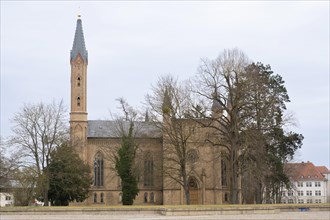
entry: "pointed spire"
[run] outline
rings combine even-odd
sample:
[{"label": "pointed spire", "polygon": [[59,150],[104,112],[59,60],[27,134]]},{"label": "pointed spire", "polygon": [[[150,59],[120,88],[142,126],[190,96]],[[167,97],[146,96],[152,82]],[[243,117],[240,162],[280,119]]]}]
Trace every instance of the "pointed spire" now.
[{"label": "pointed spire", "polygon": [[76,28],[73,45],[71,52],[70,60],[72,61],[74,59],[78,56],[79,53],[81,57],[82,57],[85,62],[88,62],[88,53],[86,49],[85,42],[84,38],[82,25],[81,16],[79,13],[78,16]]},{"label": "pointed spire", "polygon": [[220,93],[219,95],[217,89],[215,89],[214,93],[212,94],[213,98],[212,96],[213,99],[212,108],[211,107],[213,113],[218,112],[222,112],[222,106],[220,102],[221,102],[220,99]]},{"label": "pointed spire", "polygon": [[145,118],[145,122],[149,122],[149,114],[147,109],[146,111]]},{"label": "pointed spire", "polygon": [[170,97],[167,86],[164,93],[162,108],[163,112],[163,114],[169,114],[171,111],[172,110],[172,106]]}]

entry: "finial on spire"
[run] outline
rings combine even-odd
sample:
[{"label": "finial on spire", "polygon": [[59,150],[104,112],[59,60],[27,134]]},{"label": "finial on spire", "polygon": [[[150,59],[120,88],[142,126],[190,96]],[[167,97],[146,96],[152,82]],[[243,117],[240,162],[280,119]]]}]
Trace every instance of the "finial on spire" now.
[{"label": "finial on spire", "polygon": [[80,6],[78,8],[78,19],[81,19]]}]

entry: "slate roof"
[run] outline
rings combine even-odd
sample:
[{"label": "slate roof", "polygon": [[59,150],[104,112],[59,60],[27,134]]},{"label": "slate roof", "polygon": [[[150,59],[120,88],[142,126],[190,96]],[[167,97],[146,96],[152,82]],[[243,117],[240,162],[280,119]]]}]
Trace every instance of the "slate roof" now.
[{"label": "slate roof", "polygon": [[303,163],[290,163],[286,164],[285,169],[286,172],[288,176],[290,176],[293,180],[298,181],[318,180],[322,181],[326,179],[325,178],[320,172],[314,164],[310,162],[305,162],[307,163],[301,162]]},{"label": "slate roof", "polygon": [[[129,126],[129,122],[127,121],[122,121],[118,122],[118,121],[95,120],[94,120],[89,120],[88,123],[88,130],[87,137],[90,138],[120,138],[122,135],[122,131],[127,132],[128,132]],[[140,138],[162,138],[162,131],[160,127],[155,124],[151,122],[136,121],[138,122],[134,122],[134,125],[135,137]]]},{"label": "slate roof", "polygon": [[84,61],[87,62],[88,60],[88,53],[86,49],[84,37],[82,25],[82,21],[81,20],[78,16],[76,28],[73,45],[70,56],[70,60],[72,60],[74,59],[80,54]]}]

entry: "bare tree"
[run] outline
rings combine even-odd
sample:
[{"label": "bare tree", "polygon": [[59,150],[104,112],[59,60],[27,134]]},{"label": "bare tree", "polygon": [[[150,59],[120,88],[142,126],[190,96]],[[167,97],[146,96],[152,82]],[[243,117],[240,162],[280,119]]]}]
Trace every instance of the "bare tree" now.
[{"label": "bare tree", "polygon": [[116,142],[111,144],[111,146],[107,145],[101,146],[101,148],[106,160],[109,161],[108,168],[116,172],[120,181],[120,185],[122,189],[122,203],[125,205],[131,205],[138,191],[137,187],[139,178],[143,171],[143,158],[144,152],[139,143],[139,138],[144,136],[143,132],[146,125],[142,122],[142,117],[138,110],[129,105],[123,97],[116,99],[119,103],[120,114],[111,114],[112,120],[108,121],[109,123],[108,129],[111,129],[112,138],[117,138]]},{"label": "bare tree", "polygon": [[[205,103],[209,103],[208,106],[212,106],[212,103],[216,103],[218,110],[212,109],[206,114],[203,115],[209,119],[208,123],[203,125],[214,129],[218,135],[208,141],[215,146],[219,146],[225,149],[222,154],[223,159],[227,161],[229,165],[228,167],[230,198],[231,203],[240,203],[240,180],[239,176],[240,172],[239,161],[239,156],[242,149],[242,142],[241,129],[243,128],[244,116],[240,114],[243,107],[244,109],[245,91],[245,68],[248,62],[247,56],[242,52],[237,49],[226,50],[218,56],[215,60],[203,59],[201,65],[198,70],[195,91],[204,101]],[[217,114],[210,114],[211,110],[215,113],[218,112]]]},{"label": "bare tree", "polygon": [[[203,124],[214,129],[220,134],[209,140],[215,147],[219,145],[225,149],[221,156],[229,163],[228,169],[231,203],[241,203],[242,187],[244,191],[245,202],[253,202],[262,203],[264,191],[269,189],[269,197],[276,198],[281,184],[288,182],[283,171],[283,163],[293,157],[295,150],[301,147],[303,136],[290,132],[284,132],[284,127],[287,122],[283,116],[286,109],[285,103],[290,101],[282,78],[271,71],[269,65],[265,66],[260,63],[250,63],[245,55],[237,49],[223,51],[221,55],[214,60],[203,59],[200,67],[195,90],[203,99],[213,103],[212,108],[212,115],[204,114],[211,119],[209,124]],[[243,185],[240,178],[244,178]],[[217,111],[213,109],[216,105]]]},{"label": "bare tree", "polygon": [[[138,111],[128,104],[124,97],[120,97],[115,100],[119,102],[119,107],[117,108],[121,110],[119,114],[114,114],[110,112],[111,117],[111,121],[114,125],[111,127],[113,135],[118,138],[120,138],[124,136],[127,136],[129,132],[130,123],[134,123],[134,128],[132,132],[132,137],[134,138],[138,136],[141,129],[140,123],[136,123],[142,120],[142,116],[141,115]],[[110,146],[101,146],[102,150],[105,154],[106,159],[110,161],[113,164],[115,164],[115,159],[117,155],[117,153],[120,147],[120,143],[119,145],[108,147]],[[115,170],[115,168],[111,166],[111,169]]]},{"label": "bare tree", "polygon": [[20,167],[22,168],[16,170],[15,175],[14,173],[13,178],[15,181],[15,185],[13,190],[15,201],[15,205],[18,206],[27,206],[33,203],[35,194],[36,192],[36,187],[38,178],[35,167],[33,166],[29,166],[31,167]]},{"label": "bare tree", "polygon": [[50,104],[46,104],[42,102],[35,104],[26,104],[16,113],[12,119],[14,126],[12,129],[13,135],[10,139],[9,143],[21,151],[26,161],[35,167],[38,178],[41,178],[40,187],[45,204],[48,205],[49,176],[47,171],[50,160],[51,152],[65,140],[68,138],[68,130],[66,122],[65,111],[62,101],[58,103],[54,102]]},{"label": "bare tree", "polygon": [[182,82],[179,82],[170,75],[159,77],[158,83],[151,89],[153,93],[146,96],[146,100],[147,106],[150,112],[150,118],[163,132],[163,172],[164,184],[173,185],[178,184],[184,189],[186,204],[190,204],[190,197],[188,179],[191,174],[191,167],[189,166],[188,151],[197,147],[188,143],[193,137],[193,127],[198,125],[187,118],[191,109],[191,95],[186,83]]},{"label": "bare tree", "polygon": [[11,180],[15,179],[14,178],[14,175],[21,165],[21,153],[19,152],[14,152],[10,153],[6,151],[11,147],[6,145],[6,141],[4,141],[1,136],[0,143],[0,188],[10,188],[12,184],[11,185]]}]

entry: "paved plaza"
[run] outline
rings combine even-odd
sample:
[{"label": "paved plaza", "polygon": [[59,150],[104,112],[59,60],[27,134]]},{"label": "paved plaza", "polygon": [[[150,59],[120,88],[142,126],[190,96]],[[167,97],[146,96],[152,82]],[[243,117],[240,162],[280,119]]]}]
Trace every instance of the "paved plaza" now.
[{"label": "paved plaza", "polygon": [[330,220],[330,211],[307,211],[305,212],[284,212],[269,214],[254,214],[212,215],[190,216],[165,216],[154,214],[143,215],[139,214],[40,214],[42,213],[34,214],[28,213],[24,214],[4,215],[4,213],[0,213],[0,219],[3,220],[96,220],[109,220],[107,219],[116,220],[181,220],[234,220],[275,220]]}]

